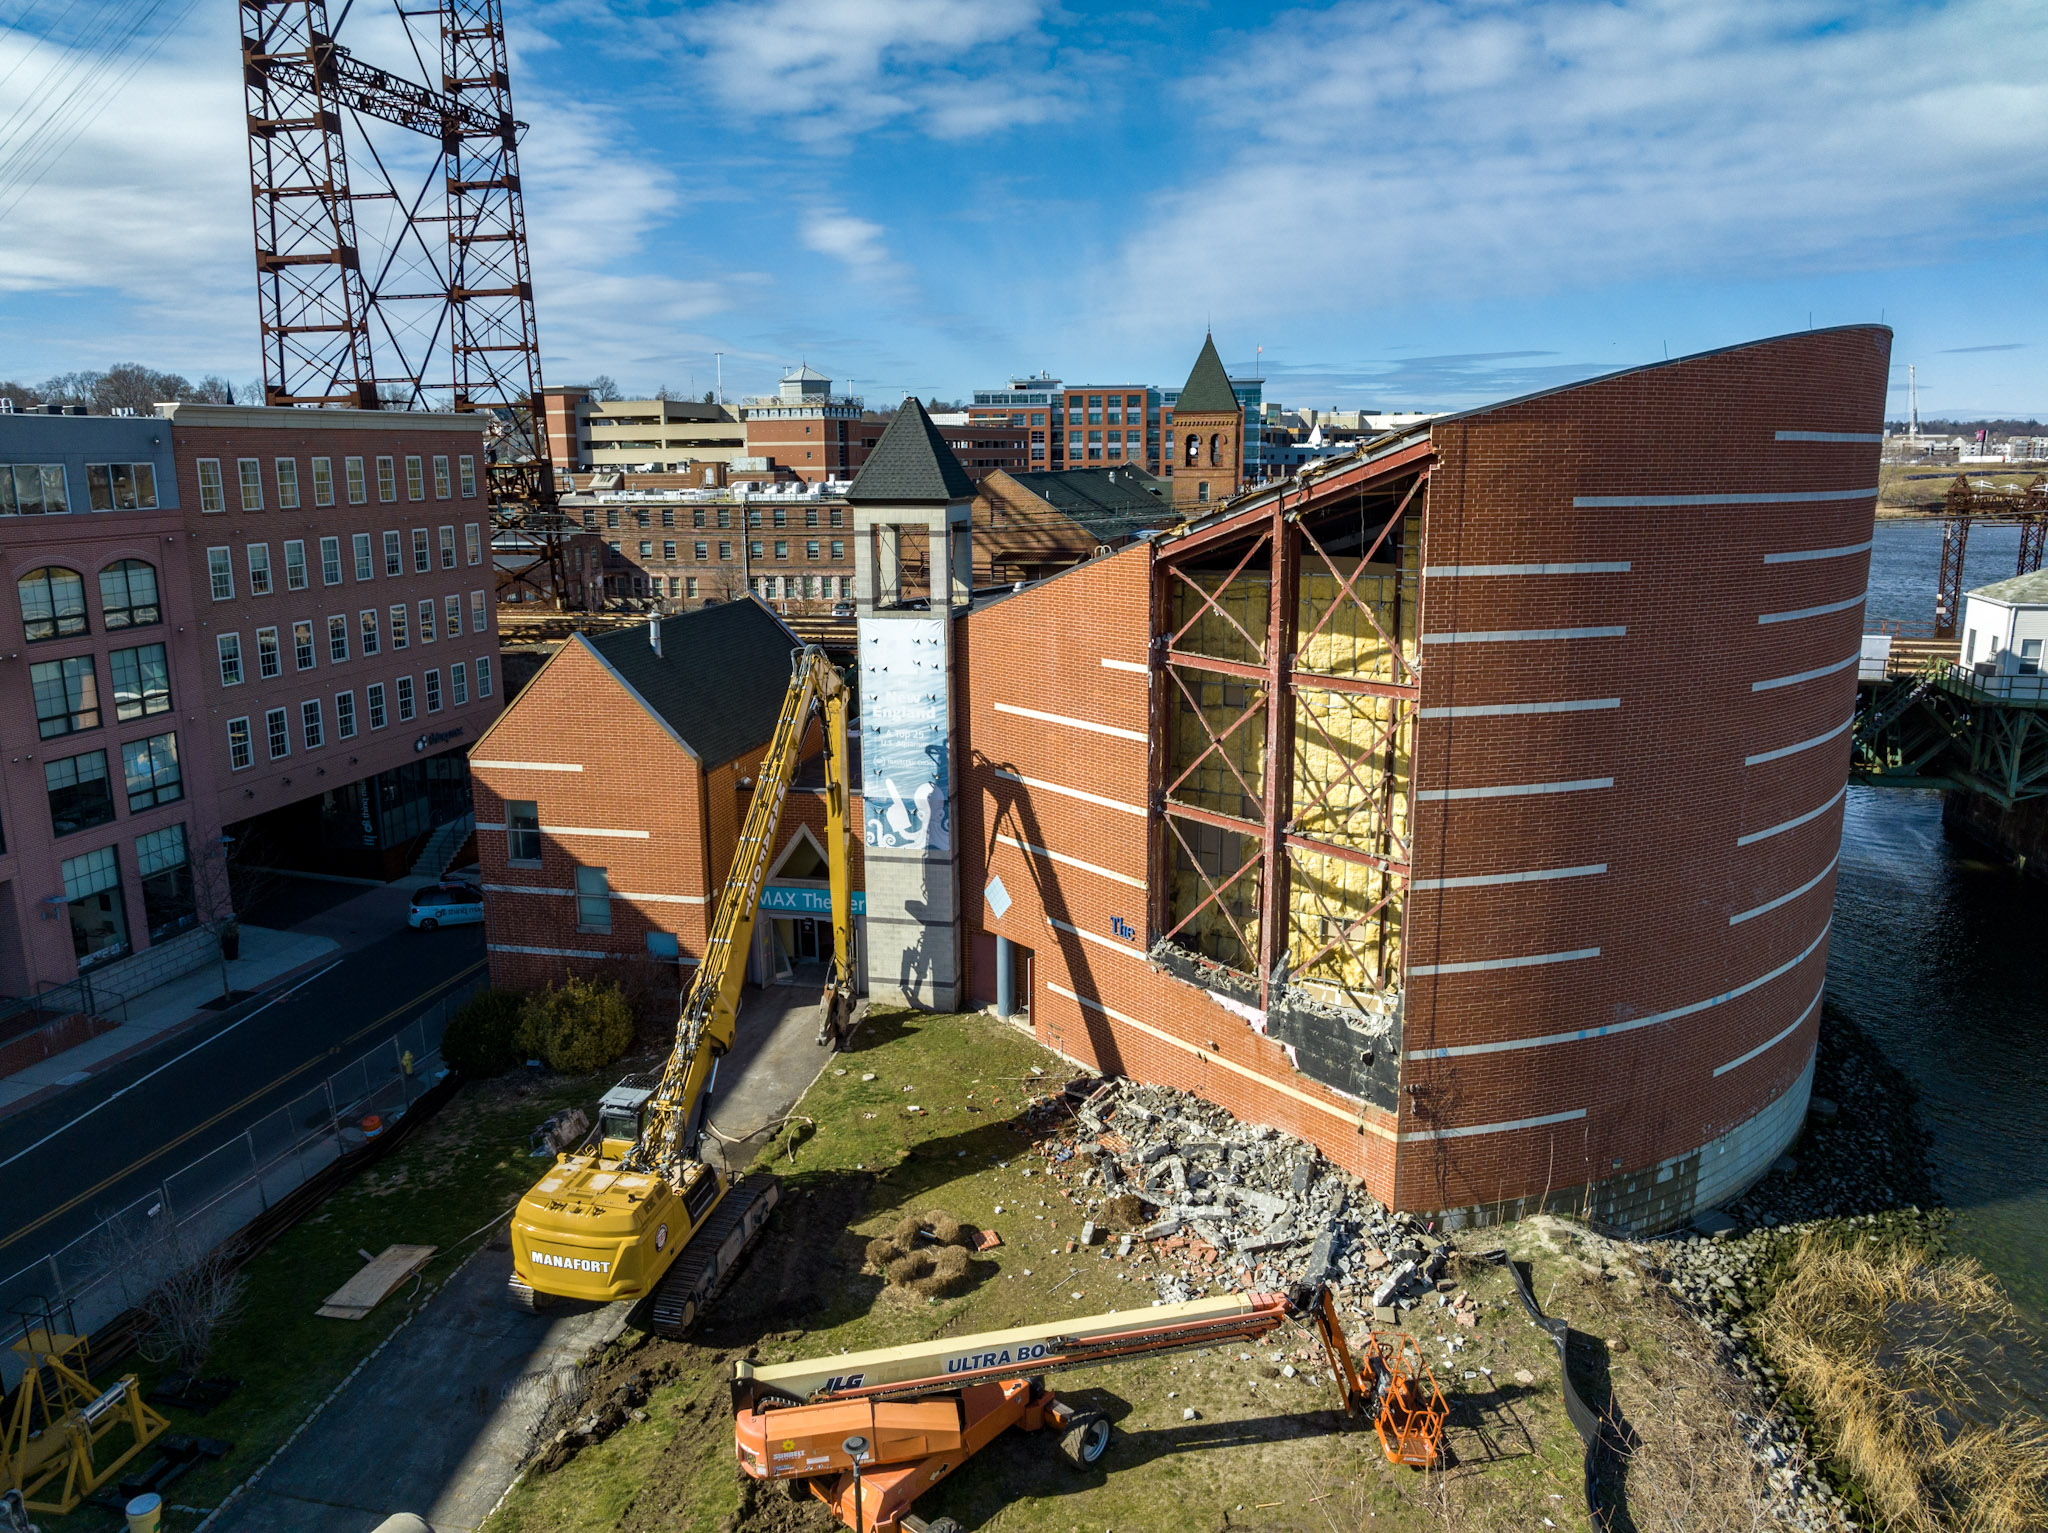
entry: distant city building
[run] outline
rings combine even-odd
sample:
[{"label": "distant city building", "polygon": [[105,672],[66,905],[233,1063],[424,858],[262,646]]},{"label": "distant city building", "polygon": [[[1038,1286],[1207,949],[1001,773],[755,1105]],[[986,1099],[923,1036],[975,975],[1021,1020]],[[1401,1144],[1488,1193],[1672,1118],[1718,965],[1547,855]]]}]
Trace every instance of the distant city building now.
[{"label": "distant city building", "polygon": [[543,390],[544,422],[552,456],[559,469],[683,473],[704,482],[704,469],[732,464],[748,452],[741,423],[734,411],[715,403],[672,399],[598,400],[587,387],[557,387]]},{"label": "distant city building", "polygon": [[783,469],[808,482],[851,478],[880,434],[884,421],[865,422],[859,397],[833,394],[831,379],[804,364],[781,379],[776,394],[742,399],[746,462],[736,468],[750,470]]},{"label": "distant city building", "polygon": [[1211,336],[1207,336],[1186,384],[1176,392],[1171,424],[1173,504],[1185,512],[1230,499],[1244,481],[1245,469],[1241,441],[1248,412],[1244,397],[1226,373]]}]

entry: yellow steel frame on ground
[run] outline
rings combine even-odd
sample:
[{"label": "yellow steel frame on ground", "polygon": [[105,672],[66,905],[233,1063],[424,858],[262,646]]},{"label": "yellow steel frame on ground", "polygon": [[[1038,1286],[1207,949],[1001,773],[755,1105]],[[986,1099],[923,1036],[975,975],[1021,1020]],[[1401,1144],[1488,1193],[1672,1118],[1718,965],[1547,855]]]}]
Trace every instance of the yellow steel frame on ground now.
[{"label": "yellow steel frame on ground", "polygon": [[[19,1489],[29,1510],[66,1516],[109,1481],[145,1447],[169,1428],[167,1421],[142,1399],[136,1375],[130,1374],[105,1391],[97,1391],[85,1371],[86,1338],[35,1327],[12,1347],[24,1357],[25,1369],[0,1445],[0,1489]],[[102,1441],[125,1425],[133,1439],[118,1455],[103,1464],[97,1458]],[[45,1492],[61,1478],[61,1485],[53,1498]]]}]

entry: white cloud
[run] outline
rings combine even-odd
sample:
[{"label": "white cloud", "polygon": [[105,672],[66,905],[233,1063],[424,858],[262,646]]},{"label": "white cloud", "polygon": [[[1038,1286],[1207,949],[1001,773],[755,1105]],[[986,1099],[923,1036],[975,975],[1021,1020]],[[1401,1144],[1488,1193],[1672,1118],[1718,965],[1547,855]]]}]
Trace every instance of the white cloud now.
[{"label": "white cloud", "polygon": [[895,283],[905,275],[888,250],[883,226],[831,206],[815,210],[802,220],[800,235],[805,247],[843,262],[854,277],[867,284],[884,285]]},{"label": "white cloud", "polygon": [[[2029,0],[1962,0],[1936,9],[1859,10],[1804,0],[1554,0],[1536,5],[1499,0],[1354,0],[1327,10],[1293,13],[1229,50],[1231,62],[1184,87],[1191,124],[1213,134],[1195,176],[1158,201],[1125,250],[1137,286],[1175,304],[1176,323],[1205,307],[1234,318],[1291,310],[1303,293],[1362,309],[1379,300],[1495,298],[1664,279],[1761,280],[1804,270],[1893,266],[1948,253],[1968,239],[2037,230],[2048,222],[2037,191],[2048,162],[2048,29]],[[1953,64],[1997,40],[2000,82],[1958,78]]]}]

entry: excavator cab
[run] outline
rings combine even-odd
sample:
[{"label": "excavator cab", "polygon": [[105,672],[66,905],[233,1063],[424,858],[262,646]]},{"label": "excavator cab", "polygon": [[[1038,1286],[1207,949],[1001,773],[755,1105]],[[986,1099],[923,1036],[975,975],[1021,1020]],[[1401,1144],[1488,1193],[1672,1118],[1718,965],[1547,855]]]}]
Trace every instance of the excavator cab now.
[{"label": "excavator cab", "polygon": [[605,1093],[598,1103],[598,1112],[601,1146],[601,1161],[606,1164],[617,1163],[640,1138],[645,1106],[653,1094],[658,1078],[650,1073],[628,1075]]}]

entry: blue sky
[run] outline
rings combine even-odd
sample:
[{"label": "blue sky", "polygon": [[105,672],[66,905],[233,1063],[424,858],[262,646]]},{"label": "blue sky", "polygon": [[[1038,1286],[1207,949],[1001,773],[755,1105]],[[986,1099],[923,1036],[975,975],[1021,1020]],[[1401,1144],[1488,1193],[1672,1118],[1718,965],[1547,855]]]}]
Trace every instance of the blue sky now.
[{"label": "blue sky", "polygon": [[[1791,329],[1883,318],[1898,330],[1893,414],[1903,413],[1906,363],[1918,364],[1922,414],[2048,414],[2048,7],[2034,0],[1824,4],[1803,0],[1402,0],[1127,7],[1012,0],[508,0],[546,376],[559,383],[607,372],[628,388],[708,388],[721,351],[728,396],[762,390],[801,356],[879,403],[908,391],[954,397],[1042,367],[1073,381],[1179,383],[1209,324],[1233,369],[1262,355],[1269,397],[1304,406],[1450,408]],[[172,28],[35,187],[7,184],[7,135],[33,82],[93,47],[62,0],[6,0],[0,52],[0,377],[127,361],[248,380],[258,369],[234,6],[155,0]],[[395,66],[409,56],[387,0],[358,0],[340,35],[360,56]],[[29,54],[27,43],[61,12],[71,28]]]}]

